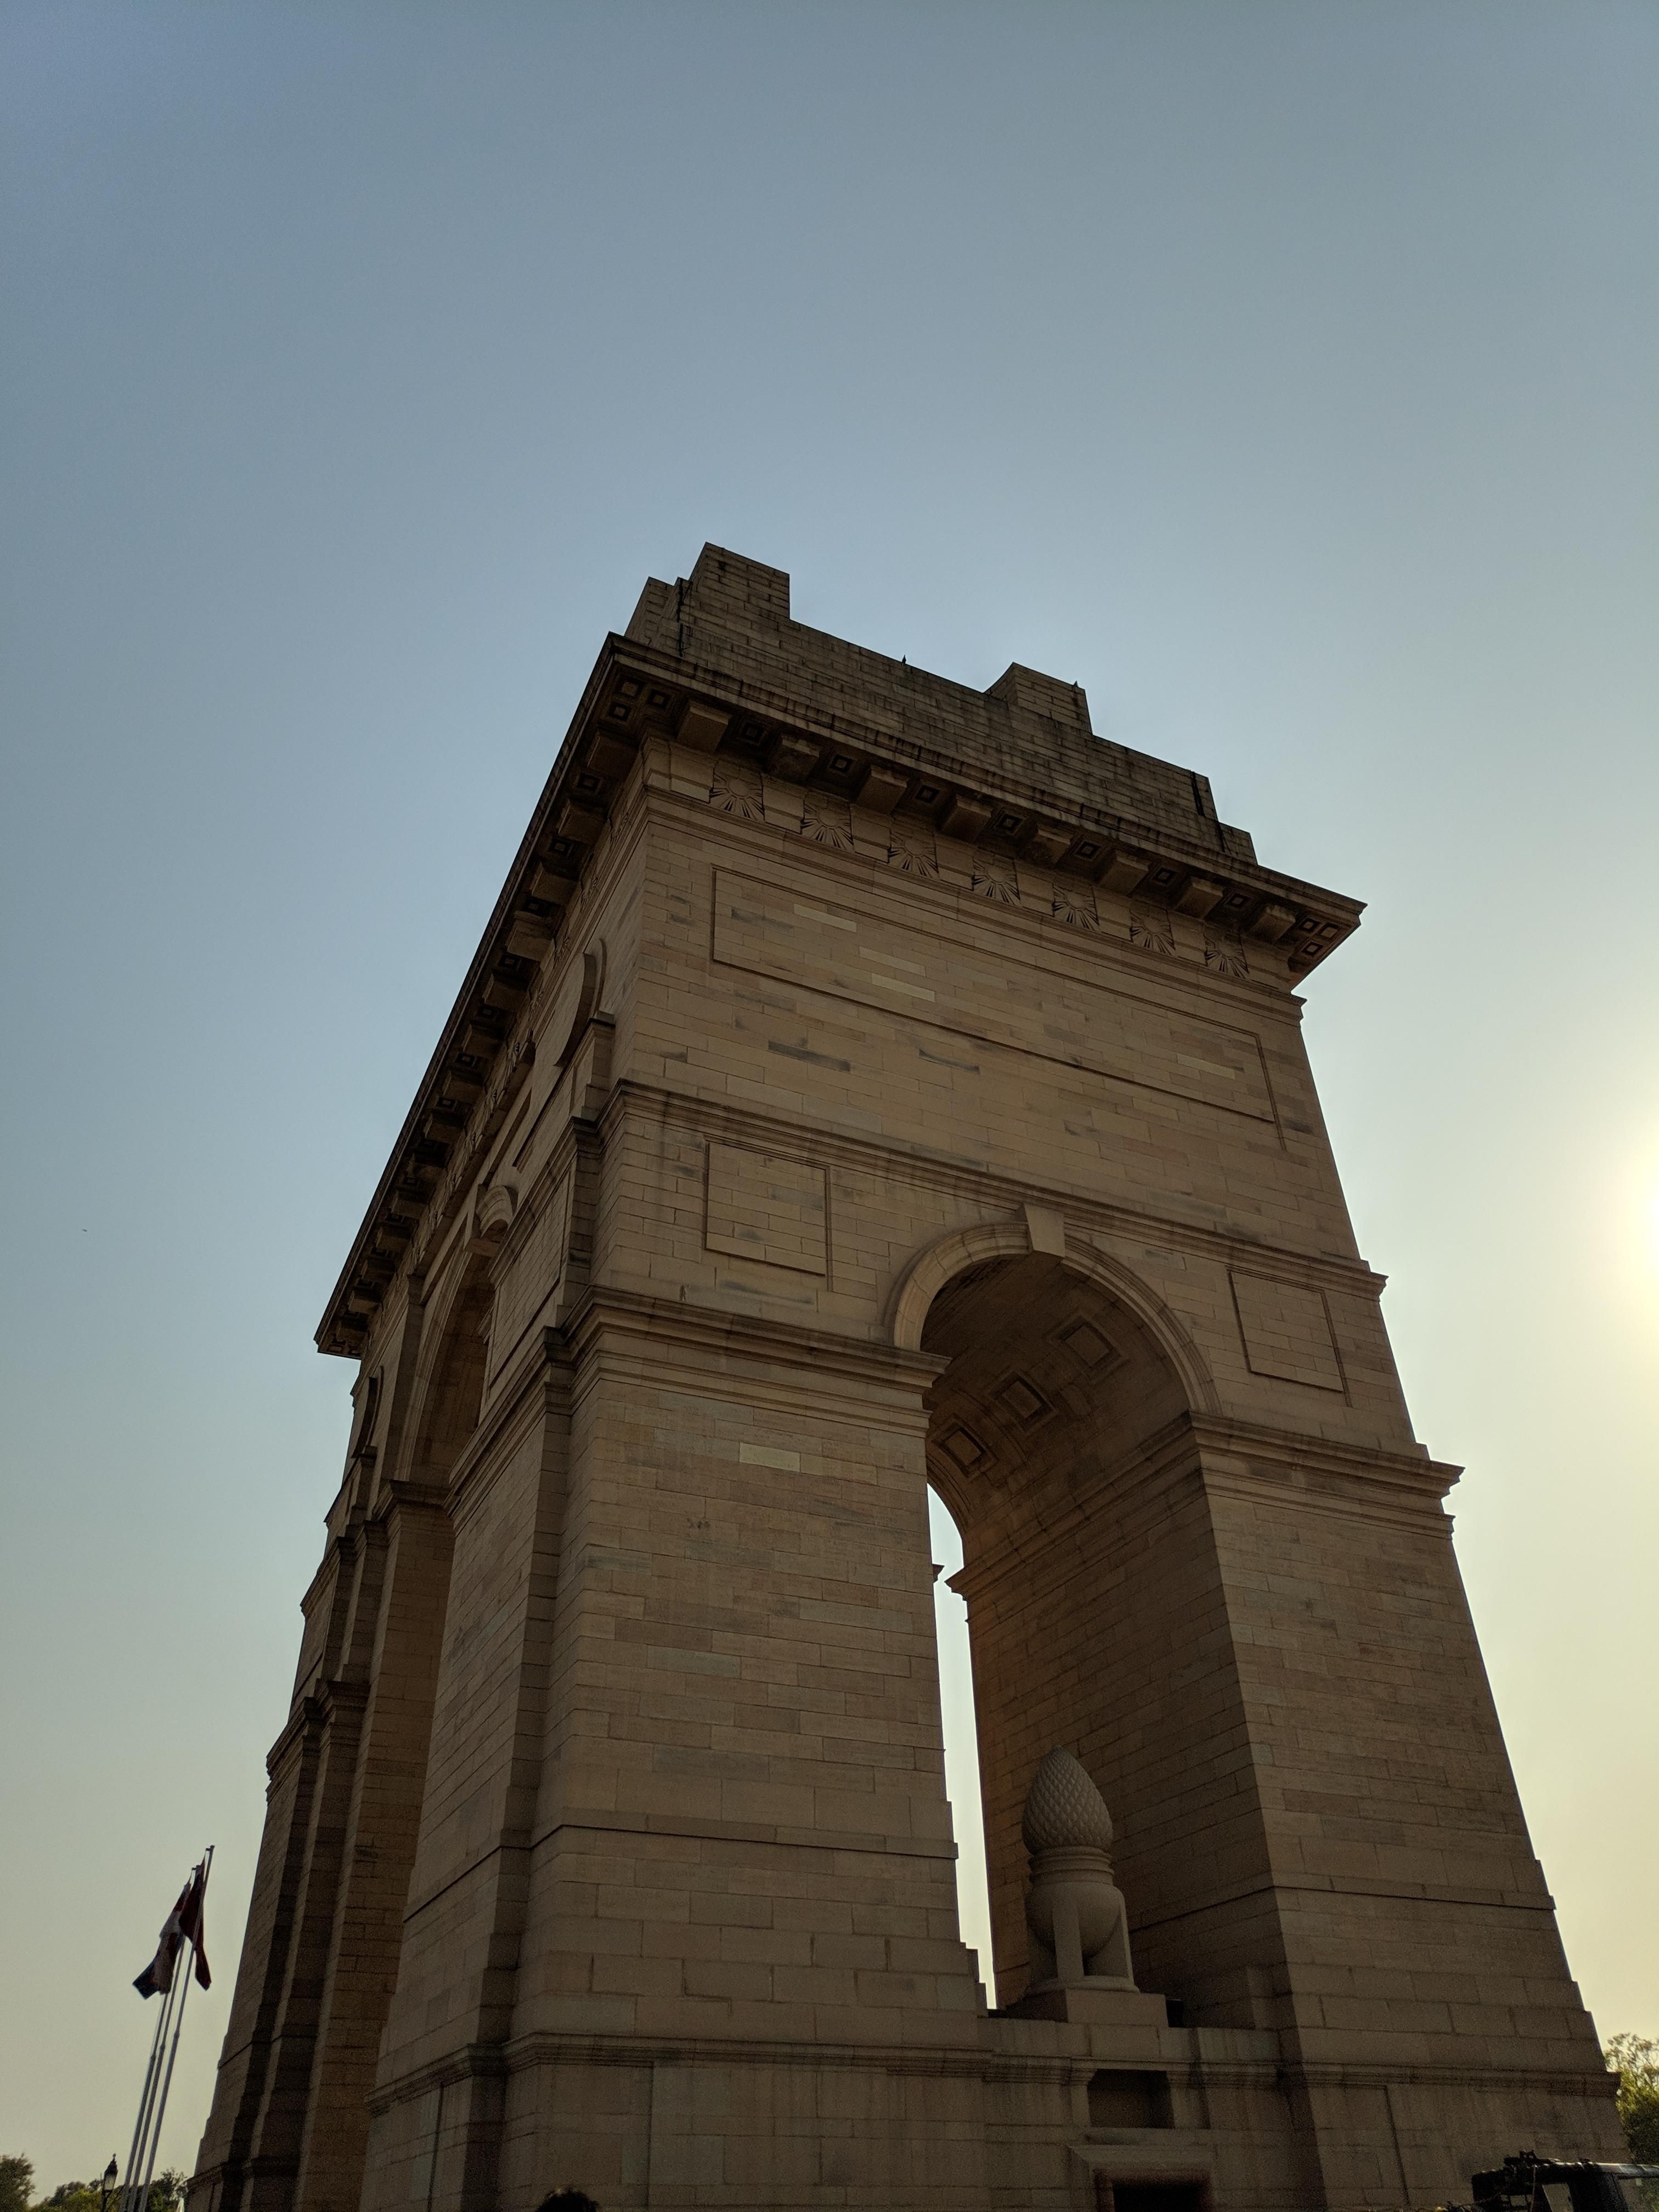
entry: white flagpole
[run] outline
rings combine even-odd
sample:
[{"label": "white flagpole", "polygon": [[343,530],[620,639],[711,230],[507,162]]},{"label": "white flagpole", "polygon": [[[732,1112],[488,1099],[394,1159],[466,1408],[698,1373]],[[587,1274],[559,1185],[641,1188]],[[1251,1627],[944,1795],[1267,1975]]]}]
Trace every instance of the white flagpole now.
[{"label": "white flagpole", "polygon": [[[183,2012],[188,1996],[189,1982],[187,1973],[184,1975],[173,2014],[171,2046],[165,2071],[157,2096],[145,2163],[137,2201],[136,2212],[143,2212],[149,2197],[177,2051]],[[187,1966],[192,1962],[185,1960],[181,1950],[181,1964]]]},{"label": "white flagpole", "polygon": [[146,2076],[122,2198],[122,2212],[137,2212],[142,2200],[138,2182],[149,2151],[155,2112],[155,2100],[160,2086],[168,2033],[179,1990],[176,1969],[164,1996]]},{"label": "white flagpole", "polygon": [[131,2191],[131,2179],[141,2154],[141,2145],[158,2069],[158,2063],[166,2029],[168,2005],[165,2002],[160,2013],[148,2064],[126,2168],[127,2179],[123,2187],[121,2199],[121,2212],[129,2212],[129,2199]]},{"label": "white flagpole", "polygon": [[[192,1936],[179,1945],[153,2046],[128,2166],[128,2179],[121,2199],[121,2212],[145,2212],[179,2043],[183,2012],[195,1966],[196,1945]],[[215,1847],[208,1846],[203,1862],[202,1911]],[[164,2074],[161,2069],[163,2050],[168,2050]],[[167,2046],[171,2027],[171,2047]]]},{"label": "white flagpole", "polygon": [[[188,1951],[181,1945],[173,1984],[179,1993],[177,2005],[173,2011],[171,2047],[156,2102],[143,2179],[133,2212],[145,2212],[178,2049],[183,2014],[195,1967],[197,1946],[194,1936],[188,1938]],[[198,1919],[199,1928],[204,1915],[205,1893],[215,1847],[210,1844],[204,1853]]]}]

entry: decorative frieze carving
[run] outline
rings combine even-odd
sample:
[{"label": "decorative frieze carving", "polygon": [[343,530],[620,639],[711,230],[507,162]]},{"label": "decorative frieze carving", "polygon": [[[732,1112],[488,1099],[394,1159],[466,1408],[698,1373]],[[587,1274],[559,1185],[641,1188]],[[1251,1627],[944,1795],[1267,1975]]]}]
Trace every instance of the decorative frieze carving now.
[{"label": "decorative frieze carving", "polygon": [[758,769],[725,753],[715,755],[711,802],[717,810],[744,818],[763,818],[764,814],[763,779]]},{"label": "decorative frieze carving", "polygon": [[1014,861],[1009,856],[975,848],[973,858],[971,887],[974,891],[997,902],[1012,904],[1019,902],[1019,886]]},{"label": "decorative frieze carving", "polygon": [[848,802],[827,794],[808,791],[804,796],[803,834],[816,842],[837,849],[852,850],[854,843]]},{"label": "decorative frieze carving", "polygon": [[[866,799],[880,807],[897,801],[909,781],[896,769],[866,769],[856,807],[843,797],[767,775],[747,760],[717,751],[708,757],[708,804],[738,819],[761,820],[835,849],[871,854],[904,874],[953,878],[995,904],[1020,905],[1070,927],[1098,933],[1103,927],[1095,884],[1084,875],[1052,873],[1050,866],[1032,866],[1034,857],[1047,862],[1075,842],[1073,832],[1039,828],[1018,862],[1012,854],[946,836],[945,846],[960,861],[960,870],[947,865],[934,824],[925,819],[870,812]],[[1241,930],[1231,922],[1204,918],[1221,888],[1206,878],[1167,872],[1176,908],[1202,922],[1202,965],[1213,975],[1243,980],[1252,972]],[[1170,906],[1142,897],[1130,902],[1129,943],[1165,957],[1180,953]],[[988,825],[993,807],[966,794],[953,797],[944,829],[956,825],[972,839]],[[1122,892],[1145,878],[1145,864],[1110,852],[1100,881],[1110,890]],[[770,748],[772,768],[791,775],[808,767],[804,740],[800,759]],[[1092,859],[1097,848],[1086,843],[1076,848]]]},{"label": "decorative frieze carving", "polygon": [[1100,926],[1095,895],[1091,885],[1080,879],[1055,876],[1052,883],[1052,912],[1054,917],[1066,924],[1097,932]]},{"label": "decorative frieze carving", "polygon": [[936,838],[930,823],[896,820],[890,824],[887,857],[890,864],[904,872],[931,878],[939,875],[939,866]]},{"label": "decorative frieze carving", "polygon": [[1225,927],[1205,928],[1203,961],[1206,967],[1221,975],[1237,977],[1249,976],[1249,962],[1241,937],[1234,931]]},{"label": "decorative frieze carving", "polygon": [[1173,957],[1176,951],[1173,927],[1168,912],[1161,908],[1138,902],[1131,906],[1128,927],[1130,943],[1150,951]]}]

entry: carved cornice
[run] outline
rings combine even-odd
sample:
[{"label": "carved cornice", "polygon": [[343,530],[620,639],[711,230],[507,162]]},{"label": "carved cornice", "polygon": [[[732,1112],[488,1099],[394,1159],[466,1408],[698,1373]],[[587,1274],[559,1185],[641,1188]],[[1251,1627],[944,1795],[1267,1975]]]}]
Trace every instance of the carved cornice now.
[{"label": "carved cornice", "polygon": [[1298,1502],[1394,1517],[1449,1535],[1451,1522],[1442,1502],[1463,1474],[1461,1466],[1432,1461],[1425,1450],[1411,1451],[1303,1435],[1223,1415],[1199,1415],[1192,1422],[1193,1433],[1204,1455],[1206,1484],[1212,1491],[1249,1490],[1267,1498],[1294,1493]]},{"label": "carved cornice", "polygon": [[[804,705],[799,697],[724,669],[631,641],[610,640],[636,671],[695,692],[700,708],[696,749],[727,751],[849,802],[867,796],[872,765],[897,769],[891,789],[872,802],[889,813],[912,807],[951,836],[1030,852],[1050,866],[1202,917],[1228,911],[1227,885],[1245,894],[1232,913],[1249,929],[1272,905],[1285,914],[1283,929],[1271,921],[1258,933],[1269,941],[1294,941],[1293,959],[1305,973],[1356,927],[1364,903],[1259,865],[1243,835],[1196,811],[1190,836],[1161,822],[1097,806],[1055,792],[1003,764],[993,769],[843,711]],[[997,817],[1011,800],[1024,810],[1012,826]],[[710,709],[726,715],[709,744]],[[1165,860],[1177,863],[1168,881],[1158,880]]]},{"label": "carved cornice", "polygon": [[[1006,1516],[998,1522],[994,1544],[950,1578],[950,1585],[971,1603],[987,1599],[1009,1577],[1025,1577],[1034,1564],[1043,1575],[1064,1573],[1062,1539],[1088,1527],[1106,1506],[1126,1512],[1133,1497],[1140,1518],[1162,1514],[1171,1486],[1190,1484],[1209,1496],[1237,1495],[1255,1503],[1326,1511],[1389,1523],[1436,1540],[1449,1540],[1453,1522],[1440,1502],[1462,1470],[1408,1453],[1339,1443],[1213,1415],[1182,1413],[1113,1459],[1092,1468],[1087,1483],[1075,1486],[1058,1511],[1046,1500],[1042,1517],[1028,1522]],[[957,1498],[947,1463],[930,1466],[930,1479],[953,1505]]]},{"label": "carved cornice", "polygon": [[895,817],[933,825],[962,842],[1033,855],[1059,878],[1092,883],[1203,920],[1212,916],[1286,949],[1292,974],[1307,973],[1353,930],[1360,903],[1258,865],[1242,836],[1195,811],[1193,834],[1064,798],[1012,769],[970,767],[948,752],[714,666],[612,634],[605,641],[318,1330],[319,1350],[356,1358],[366,1346],[371,1321],[415,1241],[428,1244],[507,1104],[530,1051],[526,1006],[612,811],[635,771],[641,742],[653,736],[741,764],[761,764],[836,804],[859,798]]},{"label": "carved cornice", "polygon": [[[988,2014],[963,2023],[958,2040],[895,2045],[718,2035],[672,2037],[543,2030],[498,2042],[474,2042],[376,2086],[368,2106],[377,2116],[447,2084],[553,2066],[691,2067],[697,2065],[950,2078],[1065,2088],[1085,2082],[1102,2062],[1090,2030]],[[1177,2073],[1192,2067],[1207,2080],[1269,2086],[1293,2081],[1322,2089],[1379,2089],[1389,2084],[1468,2089],[1501,2097],[1537,2094],[1612,2100],[1618,2078],[1603,2071],[1411,2063],[1389,2064],[1241,2058],[1216,2047],[1227,2042],[1264,2040],[1271,2051],[1284,2040],[1275,2033],[1199,2027],[1156,2030],[1160,2061]],[[1182,2143],[1176,2154],[1190,2160],[1192,2144]]]},{"label": "carved cornice", "polygon": [[1457,2087],[1507,2097],[1530,2094],[1577,2096],[1613,2101],[1619,2092],[1619,2075],[1599,2067],[1580,2070],[1401,2063],[1382,2066],[1316,2061],[1291,2063],[1284,2069],[1291,2078],[1317,2088],[1363,2088],[1375,2090],[1405,2085],[1439,2088]]},{"label": "carved cornice", "polygon": [[748,1844],[761,1843],[792,1850],[955,1862],[959,1853],[954,1841],[923,1837],[766,1823],[753,1820],[696,1819],[684,1815],[630,1814],[619,1810],[572,1808],[529,1839],[526,1848],[538,1853],[561,1831],[592,1835],[667,1838]]},{"label": "carved cornice", "polygon": [[[626,1290],[593,1286],[586,1291],[559,1329],[548,1331],[550,1356],[573,1359],[578,1370],[577,1394],[601,1364],[636,1366],[641,1380],[662,1377],[665,1355],[678,1351],[688,1356],[672,1370],[674,1389],[730,1397],[734,1368],[743,1373],[745,1401],[760,1406],[773,1393],[781,1411],[815,1409],[825,1418],[870,1423],[883,1414],[890,1426],[926,1428],[925,1393],[949,1361],[924,1352],[900,1349],[881,1340],[851,1337],[775,1318],[652,1297]],[[773,1385],[769,1371],[781,1365],[788,1370],[788,1381]],[[708,1364],[712,1353],[731,1363],[724,1372]],[[889,1394],[884,1408],[872,1388]]]},{"label": "carved cornice", "polygon": [[[368,2102],[376,2115],[446,2084],[482,2075],[491,2078],[547,2065],[647,2067],[712,2064],[980,2080],[1066,2087],[1086,2076],[1098,2063],[1086,2049],[1087,2030],[1070,2031],[1080,2047],[1075,2055],[1052,2048],[1067,2032],[1055,2033],[1051,2025],[978,2017],[964,2019],[957,2042],[944,2040],[953,2015],[940,2014],[940,2040],[936,2044],[852,2044],[713,2034],[685,2038],[627,2036],[548,2031],[532,2032],[504,2043],[474,2043],[377,2087]],[[1042,2048],[1025,2051],[994,2048],[995,2042],[1036,2041],[1031,2027],[1046,2028]]]},{"label": "carved cornice", "polygon": [[[1285,971],[1250,972],[1238,927],[1191,917],[1204,945],[1201,960],[1188,958],[1177,943],[1170,915],[1183,908],[1152,902],[1148,889],[1127,896],[1127,933],[1109,924],[1093,899],[1092,881],[1048,865],[1027,876],[1027,854],[1005,854],[966,838],[935,837],[931,826],[850,805],[832,817],[812,808],[813,793],[755,772],[754,792],[738,807],[731,803],[730,769],[722,781],[723,755],[703,759],[694,777],[684,748],[653,747],[646,750],[646,781],[653,807],[662,818],[717,813],[724,839],[759,854],[775,851],[782,838],[792,878],[816,871],[830,898],[846,895],[845,872],[849,864],[862,866],[872,886],[907,892],[915,905],[902,918],[913,927],[951,908],[953,937],[974,913],[960,868],[963,852],[970,855],[970,890],[986,901],[995,923],[998,953],[1097,981],[1103,967],[1119,981],[1152,983],[1160,1001],[1173,988],[1210,1008],[1249,1004],[1254,1011],[1292,1024],[1298,1020],[1302,1000],[1285,989]],[[945,866],[953,844],[963,849]]]}]

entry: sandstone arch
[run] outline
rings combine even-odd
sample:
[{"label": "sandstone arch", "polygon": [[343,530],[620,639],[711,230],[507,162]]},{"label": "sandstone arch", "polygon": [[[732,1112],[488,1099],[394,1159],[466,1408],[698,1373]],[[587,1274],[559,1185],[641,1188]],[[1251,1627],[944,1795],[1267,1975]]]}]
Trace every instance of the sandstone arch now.
[{"label": "sandstone arch", "polygon": [[950,1361],[929,1390],[927,1476],[957,1522],[964,1564],[952,1584],[969,1601],[997,1997],[1005,2005],[1021,1996],[1028,1967],[1021,1809],[1036,1765],[1055,1742],[1072,1747],[1105,1787],[1122,1820],[1122,1882],[1134,1922],[1174,1928],[1149,1942],[1153,1985],[1200,1996],[1213,1964],[1206,1948],[1182,1946],[1179,1930],[1200,1898],[1192,1856],[1177,1846],[1191,1779],[1213,1768],[1228,1723],[1226,1698],[1187,1699],[1194,1642],[1189,1622],[1215,1610],[1220,1595],[1190,1413],[1206,1378],[1168,1314],[1122,1269],[1081,1243],[1020,1221],[969,1231],[923,1255],[895,1312],[911,1328],[924,1291],[919,1346]]},{"label": "sandstone arch", "polygon": [[1206,1363],[1180,1320],[1152,1289],[1124,1264],[1067,1229],[1062,1216],[1051,1210],[1026,1206],[1017,1216],[977,1224],[939,1239],[920,1254],[900,1279],[890,1303],[888,1326],[896,1347],[909,1350],[922,1349],[927,1316],[933,1301],[953,1278],[994,1260],[1043,1253],[1056,1258],[1067,1271],[1101,1285],[1142,1324],[1159,1344],[1182,1382],[1194,1411],[1218,1412],[1220,1401]]}]

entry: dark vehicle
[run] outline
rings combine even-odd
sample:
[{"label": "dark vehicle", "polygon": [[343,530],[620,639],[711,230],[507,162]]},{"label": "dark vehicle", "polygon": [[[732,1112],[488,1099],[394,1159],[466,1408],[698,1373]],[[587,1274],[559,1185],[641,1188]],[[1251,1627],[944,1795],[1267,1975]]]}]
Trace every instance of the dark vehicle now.
[{"label": "dark vehicle", "polygon": [[1659,2166],[1553,2160],[1526,2152],[1509,2157],[1501,2168],[1473,2175],[1471,2183],[1476,2212],[1659,2212]]}]

